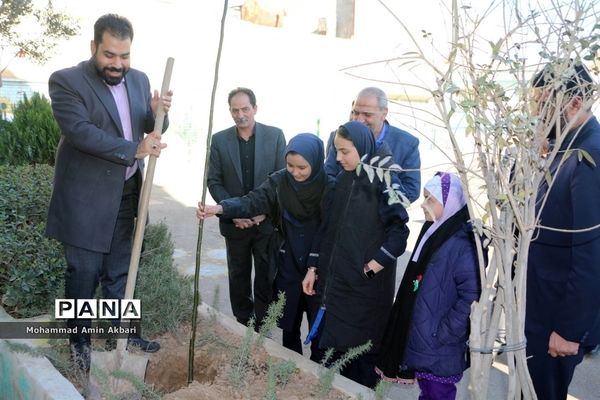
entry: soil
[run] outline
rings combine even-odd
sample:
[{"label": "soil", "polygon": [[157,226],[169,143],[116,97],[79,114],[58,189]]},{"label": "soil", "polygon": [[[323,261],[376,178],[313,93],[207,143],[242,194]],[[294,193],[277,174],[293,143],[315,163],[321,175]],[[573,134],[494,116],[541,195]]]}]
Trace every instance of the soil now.
[{"label": "soil", "polygon": [[[283,361],[269,355],[261,348],[253,347],[244,380],[238,385],[233,384],[229,377],[232,357],[240,345],[241,339],[227,331],[216,322],[201,319],[197,335],[194,364],[194,381],[188,387],[187,383],[188,359],[190,328],[181,328],[179,332],[167,334],[155,339],[161,343],[161,350],[151,355],[146,373],[146,383],[165,394],[163,400],[225,400],[234,399],[261,400],[267,398],[267,362],[270,357],[273,364]],[[348,400],[348,396],[332,389],[325,397],[319,394],[319,382],[317,378],[296,369],[285,386],[278,385],[275,398],[289,400],[331,399],[338,400]]]}]

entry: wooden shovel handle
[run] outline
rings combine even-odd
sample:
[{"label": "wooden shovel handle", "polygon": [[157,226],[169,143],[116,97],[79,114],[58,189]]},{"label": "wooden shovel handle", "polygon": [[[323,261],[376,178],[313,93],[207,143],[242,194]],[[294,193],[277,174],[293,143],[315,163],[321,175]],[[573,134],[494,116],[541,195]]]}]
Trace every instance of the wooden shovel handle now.
[{"label": "wooden shovel handle", "polygon": [[[149,201],[157,158],[156,156],[150,155],[145,178],[142,185],[141,194],[138,206],[138,210],[131,256],[125,292],[124,299],[132,299],[134,294],[144,234],[147,218]],[[166,65],[160,94],[161,98],[166,95],[169,89],[174,60],[173,58],[169,57]],[[161,135],[164,122],[165,114],[161,101],[159,105],[155,119],[154,131]],[[117,341],[117,354],[121,360],[124,356],[127,339],[123,338]],[[122,321],[127,327],[130,321]]]},{"label": "wooden shovel handle", "polygon": [[[157,157],[153,155],[150,155],[146,171],[145,179],[143,181],[138,208],[137,218],[127,281],[124,298],[132,300],[135,288],[139,263],[147,218],[149,201],[150,197]],[[168,57],[160,94],[161,98],[169,91],[174,58]],[[154,131],[161,135],[164,123],[165,113],[161,103],[160,104],[155,119]]]}]

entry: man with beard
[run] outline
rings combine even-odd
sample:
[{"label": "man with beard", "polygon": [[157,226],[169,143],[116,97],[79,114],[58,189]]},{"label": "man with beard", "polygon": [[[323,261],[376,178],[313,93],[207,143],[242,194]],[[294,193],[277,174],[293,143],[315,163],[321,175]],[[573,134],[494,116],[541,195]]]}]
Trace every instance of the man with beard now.
[{"label": "man with beard", "polygon": [[582,361],[585,349],[600,343],[600,298],[597,294],[600,283],[600,209],[597,202],[600,197],[600,125],[591,112],[596,86],[584,64],[568,60],[547,65],[533,80],[541,130],[547,133],[551,146],[558,147],[556,156],[548,167],[553,179],[551,185],[544,178],[537,194],[536,211],[539,216],[539,223],[529,250],[527,277],[525,333],[527,340],[528,369],[538,398],[546,400],[566,399],[575,368]]},{"label": "man with beard", "polygon": [[[133,36],[132,24],[125,18],[111,13],[98,18],[94,26],[94,38],[91,44],[92,57],[76,66],[54,72],[49,79],[49,90],[54,115],[62,134],[57,150],[53,191],[48,214],[47,235],[62,242],[67,266],[65,277],[65,299],[93,299],[99,283],[106,299],[123,299],[131,253],[133,231],[142,179],[143,159],[149,155],[159,156],[166,144],[161,143],[159,132],[153,132],[156,112],[162,106],[167,113],[171,103],[171,91],[161,99],[156,90],[152,96],[148,77],[143,73],[130,67],[130,49]],[[70,335],[71,355],[82,370],[89,373],[90,359],[90,335],[81,333],[81,328],[90,324],[89,320],[68,320],[68,327],[77,328],[79,333]],[[161,346],[155,342],[148,342],[138,335],[129,337],[129,346],[136,346],[147,352],[156,352]]]},{"label": "man with beard", "polygon": [[[281,129],[256,122],[255,117],[257,110],[256,98],[254,92],[247,88],[236,88],[228,94],[229,110],[235,125],[214,135],[212,139],[207,182],[211,196],[217,202],[233,197],[242,197],[262,184],[270,174],[285,167],[285,138]],[[219,226],[221,234],[225,237],[229,284],[229,294],[232,311],[238,322],[247,325],[251,318],[255,318],[257,328],[265,316],[272,294],[272,285],[274,277],[274,259],[269,258],[274,252],[270,245],[273,234],[273,226],[270,219],[265,219],[265,215],[259,215],[249,219],[234,219],[220,218]],[[252,260],[254,260],[255,278],[252,286]]]}]

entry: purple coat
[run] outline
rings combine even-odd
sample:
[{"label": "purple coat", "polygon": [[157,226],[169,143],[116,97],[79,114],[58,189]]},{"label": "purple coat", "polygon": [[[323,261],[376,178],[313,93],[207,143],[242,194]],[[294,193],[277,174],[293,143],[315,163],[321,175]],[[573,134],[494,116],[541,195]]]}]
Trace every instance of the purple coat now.
[{"label": "purple coat", "polygon": [[461,374],[467,367],[465,355],[467,348],[470,308],[472,302],[478,300],[481,290],[476,249],[472,233],[467,224],[461,229],[449,238],[432,257],[428,265],[415,303],[403,362],[409,367],[419,371],[429,372],[438,376],[447,376]]}]

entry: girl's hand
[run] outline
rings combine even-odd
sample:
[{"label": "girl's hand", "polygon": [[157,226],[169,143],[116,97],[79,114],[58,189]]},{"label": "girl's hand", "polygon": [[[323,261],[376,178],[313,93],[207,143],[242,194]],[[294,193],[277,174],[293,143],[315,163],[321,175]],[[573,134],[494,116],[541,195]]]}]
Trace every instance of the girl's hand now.
[{"label": "girl's hand", "polygon": [[197,218],[202,220],[207,218],[218,214],[222,214],[223,210],[222,206],[220,205],[204,205],[199,202],[198,204],[198,208],[196,212],[196,214]]},{"label": "girl's hand", "polygon": [[309,267],[309,268],[302,282],[302,286],[303,292],[307,295],[311,296],[316,294],[316,291],[314,290],[314,286],[317,279],[318,278],[315,267]]}]

